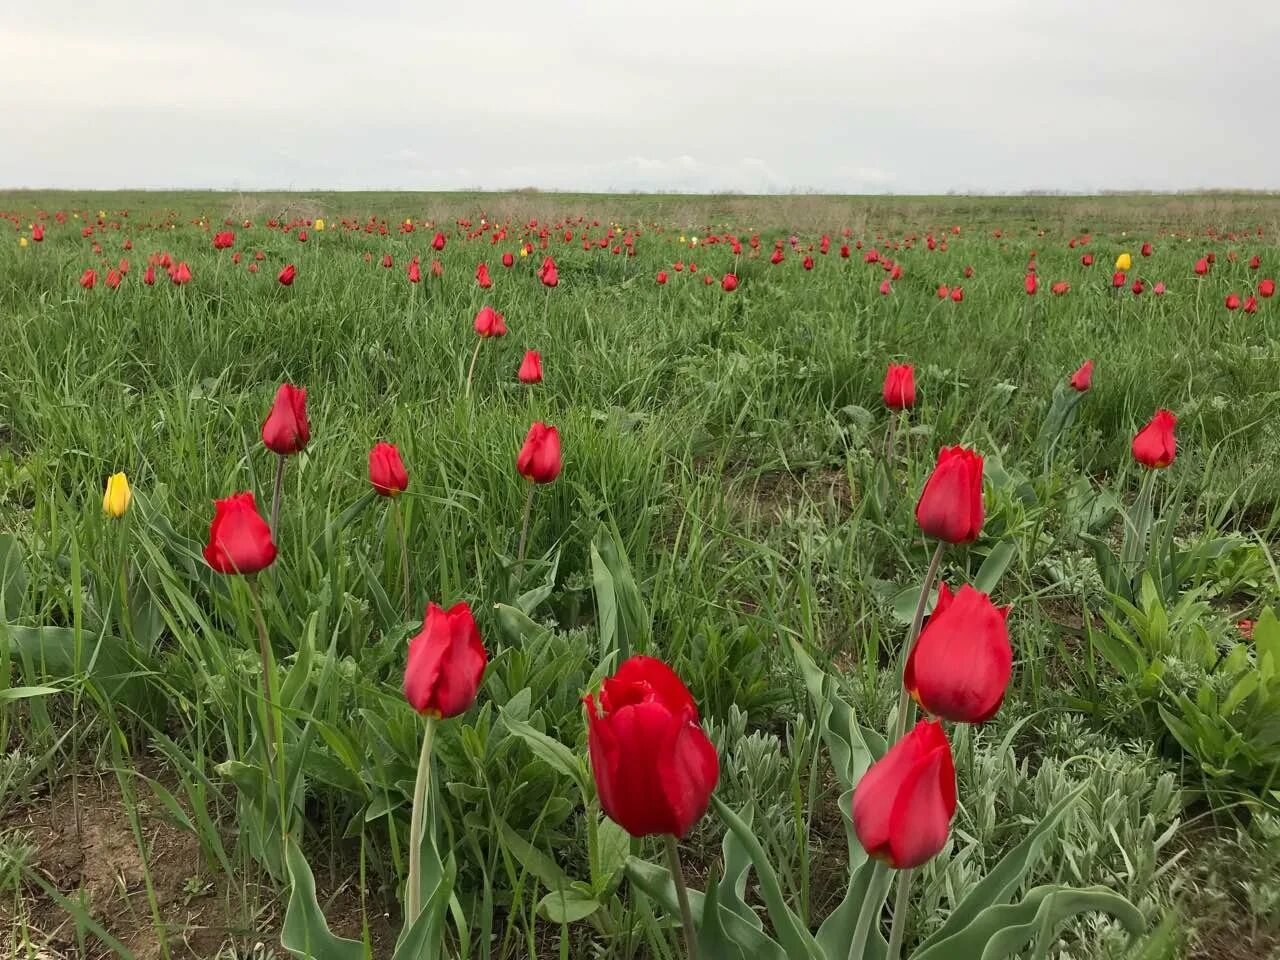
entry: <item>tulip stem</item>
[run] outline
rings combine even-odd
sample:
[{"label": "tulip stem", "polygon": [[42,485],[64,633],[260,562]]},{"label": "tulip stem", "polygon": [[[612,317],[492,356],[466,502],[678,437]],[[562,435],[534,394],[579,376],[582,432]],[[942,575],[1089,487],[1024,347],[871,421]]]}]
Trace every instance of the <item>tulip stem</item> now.
[{"label": "tulip stem", "polygon": [[278,727],[271,680],[273,672],[271,649],[256,576],[247,577],[254,606],[259,645],[262,693],[265,713],[266,760],[269,772],[268,780],[277,792],[278,821],[282,842],[288,831],[283,743],[278,738]]},{"label": "tulip stem", "polygon": [[400,552],[402,581],[403,585],[403,603],[404,615],[407,620],[410,615],[410,597],[409,566],[406,530],[398,498],[392,498],[392,511],[397,530]]},{"label": "tulip stem", "polygon": [[906,869],[899,872],[897,880],[898,885],[895,898],[889,939],[885,960],[898,960],[901,950],[905,933],[909,895],[914,873],[914,869]]},{"label": "tulip stem", "polygon": [[667,833],[664,837],[665,853],[676,891],[681,914],[684,936],[689,960],[697,960],[697,936],[689,900],[687,887],[683,876],[676,838]]},{"label": "tulip stem", "polygon": [[524,558],[533,505],[537,484],[530,482],[524,509],[521,532],[518,544],[517,555],[517,563],[522,562]]},{"label": "tulip stem", "polygon": [[471,389],[474,371],[478,358],[481,347],[484,341],[483,338],[478,338],[469,367],[466,382],[465,393],[469,396]]},{"label": "tulip stem", "polygon": [[406,898],[405,927],[411,926],[421,912],[422,901],[421,878],[421,850],[424,837],[425,809],[428,798],[432,752],[437,719],[428,715],[426,721],[416,778],[411,816],[408,887]]},{"label": "tulip stem", "polygon": [[898,416],[897,411],[891,411],[887,430],[886,447],[886,461],[887,469],[891,478],[894,466],[896,447],[896,431]]},{"label": "tulip stem", "polygon": [[881,913],[891,877],[887,866],[881,861],[876,861],[866,889],[866,893],[850,945],[848,960],[864,960],[866,946],[871,930]]},{"label": "tulip stem", "polygon": [[908,725],[908,714],[911,709],[911,699],[905,685],[905,672],[907,661],[921,631],[926,606],[939,570],[946,543],[940,540],[932,556],[924,579],[908,636],[902,650],[898,675],[900,688],[897,713],[893,735],[889,742],[890,747],[903,737]]},{"label": "tulip stem", "polygon": [[278,546],[278,520],[282,495],[283,481],[286,459],[285,455],[279,454],[274,484],[271,512],[270,533]]}]

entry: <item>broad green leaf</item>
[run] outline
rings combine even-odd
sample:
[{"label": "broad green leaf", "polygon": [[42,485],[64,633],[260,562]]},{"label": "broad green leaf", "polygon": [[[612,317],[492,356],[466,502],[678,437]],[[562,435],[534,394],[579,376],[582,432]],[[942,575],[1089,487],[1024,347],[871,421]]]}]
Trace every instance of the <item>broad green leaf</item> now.
[{"label": "broad green leaf", "polygon": [[[828,915],[819,928],[816,939],[826,958],[845,958],[848,954],[857,922],[875,867],[875,862],[865,857],[863,863],[851,873],[849,885],[846,895],[838,906]],[[864,956],[853,960],[882,960],[887,950],[887,943],[877,924],[871,931]]]},{"label": "broad green leaf", "polygon": [[612,886],[625,865],[630,851],[630,837],[626,830],[606,817],[601,816],[596,829],[597,855],[599,876],[592,878],[594,889],[597,895],[607,892]]},{"label": "broad green leaf", "polygon": [[545,919],[558,925],[577,922],[587,918],[599,910],[602,906],[596,899],[574,892],[555,891],[546,895],[537,906],[537,912]]},{"label": "broad green leaf", "polygon": [[16,536],[10,533],[0,534],[0,619],[9,619],[17,616],[21,610],[28,581],[21,545]]},{"label": "broad green leaf", "polygon": [[286,858],[291,886],[281,937],[282,946],[300,960],[367,960],[363,942],[336,937],[331,931],[316,898],[314,876],[300,848],[292,838],[286,838]]},{"label": "broad green leaf", "polygon": [[424,894],[421,911],[413,924],[402,931],[391,960],[438,960],[441,956],[446,919],[449,913],[453,888],[456,878],[456,863],[451,855],[435,883],[429,887],[424,881]]},{"label": "broad green leaf", "polygon": [[556,863],[552,857],[532,844],[521,834],[499,817],[495,817],[502,842],[520,865],[527,869],[546,888],[553,891],[569,889],[574,883],[573,879]]},{"label": "broad green leaf", "polygon": [[1012,559],[1017,555],[1018,549],[1016,540],[1005,540],[997,544],[986,557],[973,581],[973,587],[981,593],[992,594]]},{"label": "broad green leaf", "polygon": [[45,696],[62,692],[59,688],[45,686],[24,686],[0,689],[0,703]]},{"label": "broad green leaf", "polygon": [[614,536],[605,534],[592,542],[590,548],[593,587],[596,605],[601,658],[616,650],[619,661],[623,661],[647,641],[650,628],[649,615],[624,553]]},{"label": "broad green leaf", "polygon": [[559,741],[537,730],[526,722],[519,720],[500,709],[500,714],[508,730],[525,741],[535,755],[561,773],[573,779],[582,793],[584,799],[590,796],[584,764],[580,757]]}]

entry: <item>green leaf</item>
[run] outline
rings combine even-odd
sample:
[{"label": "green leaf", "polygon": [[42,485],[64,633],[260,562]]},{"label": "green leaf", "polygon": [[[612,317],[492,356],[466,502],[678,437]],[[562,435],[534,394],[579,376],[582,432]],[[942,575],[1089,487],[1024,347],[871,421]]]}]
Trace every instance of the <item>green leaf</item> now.
[{"label": "green leaf", "polygon": [[713,793],[711,801],[718,815],[743,844],[749,854],[757,876],[759,891],[782,946],[786,949],[788,958],[795,960],[805,957],[822,960],[821,952],[815,939],[786,904],[780,881],[762,846],[746,823]]},{"label": "green leaf", "polygon": [[10,533],[0,534],[0,620],[16,617],[21,609],[28,581],[28,576],[24,565],[22,548],[16,536]]},{"label": "green leaf", "polygon": [[506,639],[512,646],[523,646],[526,641],[546,635],[549,631],[544,627],[532,620],[524,611],[509,605],[499,603],[494,606],[499,628]]},{"label": "green leaf", "polygon": [[44,686],[23,686],[0,689],[0,703],[23,699],[45,696],[62,692],[59,688]]},{"label": "green leaf", "polygon": [[[964,930],[983,910],[1007,900],[1039,857],[1043,847],[1065,814],[1084,792],[1085,787],[1080,787],[1056,803],[1019,844],[1007,853],[987,875],[956,906],[944,924],[923,942],[922,948],[931,948]],[[932,960],[952,960],[957,957],[978,955],[950,952],[937,954]],[[912,960],[924,960],[923,956],[914,956]]]},{"label": "green leaf", "polygon": [[522,834],[515,830],[500,817],[495,816],[502,842],[520,865],[528,870],[546,888],[553,891],[569,889],[574,883],[573,879],[556,863],[552,857],[529,842]]},{"label": "green leaf", "polygon": [[602,906],[596,899],[577,893],[556,891],[546,895],[537,906],[538,913],[545,919],[556,924],[574,923],[587,918],[599,910]]},{"label": "green leaf", "polygon": [[[822,923],[817,934],[817,942],[827,958],[843,958],[848,952],[862,907],[875,869],[875,862],[865,857],[863,864],[851,873],[849,887],[843,900]],[[872,929],[864,955],[856,960],[882,960],[887,950],[887,943],[878,925]]]},{"label": "green leaf", "polygon": [[1012,559],[1016,556],[1018,549],[1016,540],[1005,540],[997,544],[986,557],[973,581],[973,587],[980,592],[987,594],[992,594]]},{"label": "green leaf", "polygon": [[926,947],[913,954],[911,960],[955,960],[960,957],[978,960],[1003,960],[1021,951],[1037,937],[1050,935],[1067,919],[1081,912],[1098,911],[1113,915],[1135,938],[1143,933],[1146,925],[1142,914],[1125,898],[1103,887],[1076,889],[1063,886],[1043,886],[1032,889],[1017,905],[1002,904],[985,908],[957,932],[943,939],[931,938]]},{"label": "green leaf", "polygon": [[[113,636],[85,637],[80,652],[80,673],[91,678],[110,699],[117,699],[134,708],[140,708],[145,693],[143,677],[150,671],[136,662],[123,641]],[[22,662],[30,662],[48,675],[59,679],[76,675],[76,634],[73,628],[42,626],[31,627],[7,624],[0,627],[0,637],[8,632],[10,656]]]},{"label": "green leaf", "polygon": [[330,930],[316,897],[314,877],[305,857],[296,842],[291,837],[286,839],[286,859],[291,885],[290,894],[281,935],[281,945],[300,960],[367,960],[363,942],[336,937]]},{"label": "green leaf", "polygon": [[624,867],[630,851],[630,837],[626,830],[606,817],[600,816],[596,832],[598,851],[598,864],[599,876],[592,878],[594,891],[599,895],[609,890]]},{"label": "green leaf", "polygon": [[440,960],[446,921],[449,914],[451,897],[456,877],[456,863],[451,855],[434,884],[423,883],[424,895],[421,911],[413,924],[402,931],[391,960]]},{"label": "green leaf", "polygon": [[583,762],[580,757],[559,741],[539,731],[526,722],[517,719],[500,708],[500,714],[507,729],[513,734],[525,741],[535,755],[561,773],[573,779],[581,791],[585,801],[590,794]]},{"label": "green leaf", "polygon": [[596,605],[601,658],[616,650],[619,662],[625,660],[647,641],[650,629],[650,618],[624,552],[614,536],[597,537],[590,546],[593,587]]}]

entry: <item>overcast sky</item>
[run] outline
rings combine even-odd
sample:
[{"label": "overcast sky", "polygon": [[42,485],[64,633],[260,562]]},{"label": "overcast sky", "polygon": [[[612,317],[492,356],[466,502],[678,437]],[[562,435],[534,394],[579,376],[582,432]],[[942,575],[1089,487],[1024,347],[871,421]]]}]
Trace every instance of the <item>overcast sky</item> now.
[{"label": "overcast sky", "polygon": [[374,0],[110,0],[9,0],[0,19],[0,187],[307,189],[539,188],[585,190],[920,192],[1226,187],[1280,188],[1280,0],[540,0],[469,2]]}]

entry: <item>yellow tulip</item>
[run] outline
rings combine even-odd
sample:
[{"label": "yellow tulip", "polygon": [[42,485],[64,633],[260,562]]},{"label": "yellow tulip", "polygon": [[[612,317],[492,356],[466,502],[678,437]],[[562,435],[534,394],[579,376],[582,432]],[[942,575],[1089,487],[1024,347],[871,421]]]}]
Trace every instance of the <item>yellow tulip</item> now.
[{"label": "yellow tulip", "polygon": [[24,236],[19,238],[19,247],[24,248],[28,246],[28,238]]},{"label": "yellow tulip", "polygon": [[131,492],[128,480],[124,472],[117,472],[108,479],[103,501],[103,509],[105,513],[115,518],[120,518],[127,512],[131,499]]},{"label": "yellow tulip", "polygon": [[325,222],[323,218],[316,218],[314,221],[314,229],[318,232],[323,232],[325,229]]},{"label": "yellow tulip", "polygon": [[528,256],[528,251],[526,248],[522,247],[520,251],[520,256],[523,258]]},{"label": "yellow tulip", "polygon": [[1127,271],[1131,269],[1132,263],[1131,255],[1127,252],[1123,252],[1116,258],[1115,265],[1115,269],[1119,271]]}]

